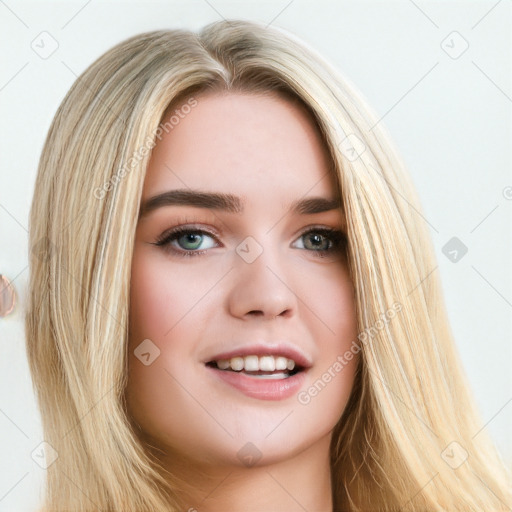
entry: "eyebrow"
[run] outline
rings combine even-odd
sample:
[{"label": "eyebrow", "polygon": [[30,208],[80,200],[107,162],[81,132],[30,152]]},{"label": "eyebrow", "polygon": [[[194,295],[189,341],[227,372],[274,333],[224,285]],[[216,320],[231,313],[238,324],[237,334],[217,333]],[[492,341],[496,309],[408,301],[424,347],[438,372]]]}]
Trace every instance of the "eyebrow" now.
[{"label": "eyebrow", "polygon": [[[149,198],[142,203],[139,213],[139,219],[145,216],[159,208],[167,206],[189,206],[233,213],[242,213],[244,209],[244,203],[240,197],[230,194],[207,192],[197,190],[185,189],[179,189],[165,192]],[[305,215],[321,213],[341,208],[341,201],[339,198],[331,199],[320,197],[310,197],[293,201],[289,207],[292,212]]]}]

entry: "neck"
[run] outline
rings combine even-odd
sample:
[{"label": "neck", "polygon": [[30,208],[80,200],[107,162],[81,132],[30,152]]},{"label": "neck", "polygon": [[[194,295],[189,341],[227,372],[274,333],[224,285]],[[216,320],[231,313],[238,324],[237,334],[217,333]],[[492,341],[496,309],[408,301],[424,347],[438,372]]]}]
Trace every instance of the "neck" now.
[{"label": "neck", "polygon": [[252,467],[236,466],[213,466],[173,457],[163,461],[170,472],[177,474],[185,481],[194,483],[192,488],[177,492],[178,498],[186,512],[225,512],[225,510],[250,512],[273,511],[301,512],[305,510],[313,512],[332,512],[332,495],[329,453],[331,435],[330,433],[312,446],[298,454],[285,460],[266,465],[256,465]]}]

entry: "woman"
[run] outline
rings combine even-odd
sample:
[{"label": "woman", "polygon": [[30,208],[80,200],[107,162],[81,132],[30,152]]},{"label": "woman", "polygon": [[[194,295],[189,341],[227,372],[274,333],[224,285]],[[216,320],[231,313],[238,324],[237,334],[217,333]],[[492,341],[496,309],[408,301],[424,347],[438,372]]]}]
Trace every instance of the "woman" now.
[{"label": "woman", "polygon": [[479,418],[453,343],[437,277],[424,279],[435,265],[429,236],[416,214],[420,204],[401,162],[373,114],[343,78],[293,36],[249,22],[227,21],[209,25],[198,35],[180,29],[141,34],[112,48],[81,75],[60,106],[44,146],[31,213],[31,276],[27,331],[28,357],[42,414],[45,439],[59,456],[49,468],[45,510],[177,511],[182,510],[454,511],[507,510],[511,504],[508,475]]}]

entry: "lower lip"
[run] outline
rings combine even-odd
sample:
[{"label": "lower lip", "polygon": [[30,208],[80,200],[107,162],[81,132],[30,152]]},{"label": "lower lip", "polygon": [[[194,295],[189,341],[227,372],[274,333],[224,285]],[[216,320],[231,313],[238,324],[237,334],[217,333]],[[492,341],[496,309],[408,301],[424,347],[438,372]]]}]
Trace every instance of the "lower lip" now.
[{"label": "lower lip", "polygon": [[284,400],[298,393],[303,384],[307,370],[304,370],[292,376],[282,379],[260,379],[248,376],[240,372],[228,371],[207,367],[211,371],[226,383],[250,397],[265,400]]}]

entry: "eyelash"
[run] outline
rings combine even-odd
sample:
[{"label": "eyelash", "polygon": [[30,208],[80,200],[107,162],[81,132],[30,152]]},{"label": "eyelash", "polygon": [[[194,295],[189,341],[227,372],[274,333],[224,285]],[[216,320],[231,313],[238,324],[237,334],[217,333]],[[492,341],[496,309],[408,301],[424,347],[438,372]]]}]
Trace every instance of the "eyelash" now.
[{"label": "eyelash", "polygon": [[[192,226],[180,226],[164,232],[153,244],[162,248],[180,257],[192,257],[199,256],[209,251],[211,249],[195,250],[176,249],[170,245],[171,242],[178,239],[182,236],[188,234],[194,234],[207,235],[218,241],[216,235],[210,231]],[[346,235],[341,231],[336,229],[325,227],[315,227],[313,226],[302,232],[299,236],[299,238],[303,237],[311,233],[316,233],[329,238],[331,241],[331,248],[322,250],[314,250],[302,249],[313,253],[317,257],[323,258],[329,255],[329,253],[340,252],[344,250],[346,241]]]}]

